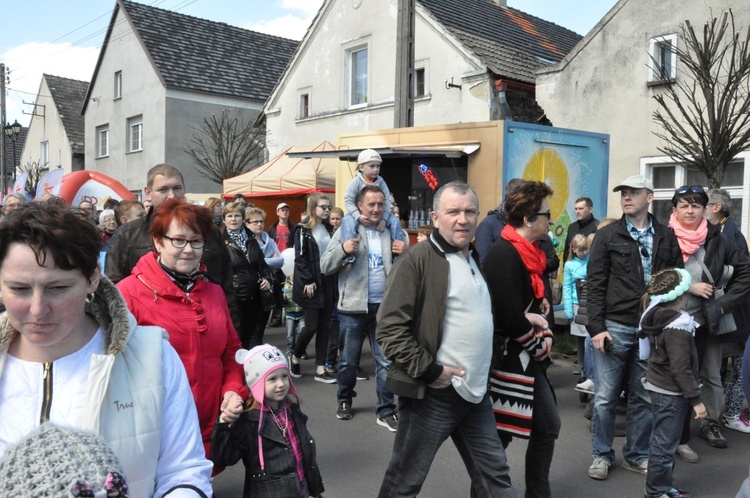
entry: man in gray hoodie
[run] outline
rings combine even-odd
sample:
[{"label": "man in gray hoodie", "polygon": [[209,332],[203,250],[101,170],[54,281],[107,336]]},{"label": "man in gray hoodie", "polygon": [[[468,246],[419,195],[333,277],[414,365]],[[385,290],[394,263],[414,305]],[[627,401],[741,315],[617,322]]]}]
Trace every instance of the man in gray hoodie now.
[{"label": "man in gray hoodie", "polygon": [[[338,303],[340,334],[340,354],[338,370],[337,419],[346,420],[353,418],[352,400],[356,395],[356,374],[365,337],[369,340],[376,366],[376,388],[378,399],[376,410],[377,423],[392,432],[397,431],[397,419],[394,395],[385,388],[388,361],[383,354],[375,338],[376,316],[385,288],[386,278],[391,268],[393,255],[401,254],[407,247],[403,241],[392,241],[388,231],[378,231],[376,227],[383,218],[385,211],[385,195],[378,186],[366,186],[359,192],[357,204],[363,220],[357,227],[358,237],[341,241],[342,230],[336,231],[326,251],[321,258],[321,271],[328,276],[339,272],[339,299]],[[344,260],[351,255],[357,256],[352,264],[345,264]]]}]

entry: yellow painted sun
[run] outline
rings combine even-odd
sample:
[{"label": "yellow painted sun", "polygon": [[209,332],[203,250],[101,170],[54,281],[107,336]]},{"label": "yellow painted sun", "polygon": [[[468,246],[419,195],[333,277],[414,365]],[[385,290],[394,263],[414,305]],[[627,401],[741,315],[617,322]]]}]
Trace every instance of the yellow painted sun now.
[{"label": "yellow painted sun", "polygon": [[522,178],[531,181],[538,181],[543,182],[550,186],[554,192],[548,200],[553,220],[557,220],[563,212],[567,203],[569,192],[569,177],[567,167],[563,159],[557,151],[552,149],[541,149],[533,154],[530,158],[525,167]]}]

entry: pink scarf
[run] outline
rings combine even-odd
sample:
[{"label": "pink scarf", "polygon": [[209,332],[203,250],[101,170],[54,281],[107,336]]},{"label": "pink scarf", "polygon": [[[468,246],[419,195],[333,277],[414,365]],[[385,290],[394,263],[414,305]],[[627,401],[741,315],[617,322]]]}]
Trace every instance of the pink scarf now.
[{"label": "pink scarf", "polygon": [[674,232],[677,237],[682,253],[684,262],[704,245],[707,237],[707,221],[705,217],[700,221],[699,226],[694,230],[689,230],[682,227],[673,212],[670,217],[669,226]]}]

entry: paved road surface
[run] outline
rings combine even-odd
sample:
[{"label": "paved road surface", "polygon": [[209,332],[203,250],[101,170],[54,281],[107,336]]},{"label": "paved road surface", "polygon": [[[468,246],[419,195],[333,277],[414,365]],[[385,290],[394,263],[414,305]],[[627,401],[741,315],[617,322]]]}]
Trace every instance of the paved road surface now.
[{"label": "paved road surface", "polygon": [[[376,401],[374,379],[357,383],[359,396],[353,400],[354,418],[348,422],[336,419],[336,386],[313,381],[314,360],[305,360],[302,365],[303,378],[295,381],[304,411],[309,417],[308,427],[318,443],[318,461],[326,487],[326,498],[375,497],[391,454],[393,434],[376,424],[374,410]],[[586,471],[591,462],[590,423],[581,416],[584,405],[573,388],[578,377],[571,375],[572,364],[558,355],[548,373],[556,390],[562,422],[562,431],[556,446],[551,472],[552,493],[554,497],[598,498],[643,496],[644,477],[622,469],[621,450],[625,438],[616,438],[615,443],[618,458],[606,481],[596,481],[587,476]],[[729,449],[712,449],[698,435],[698,427],[694,424],[692,445],[701,457],[701,463],[691,465],[678,460],[675,469],[675,485],[693,493],[695,498],[734,498],[748,472],[750,461],[750,435],[728,430],[723,431],[729,442]],[[437,455],[420,496],[429,497],[469,497],[469,482],[462,461],[451,442],[447,441]],[[241,463],[225,471],[215,479],[215,492],[219,498],[242,497],[244,469]],[[526,443],[516,439],[507,450],[513,483],[520,489],[524,489],[523,469]],[[266,330],[266,341],[283,348],[285,341],[281,328]],[[374,368],[367,344],[363,356],[363,364],[370,373]]]}]

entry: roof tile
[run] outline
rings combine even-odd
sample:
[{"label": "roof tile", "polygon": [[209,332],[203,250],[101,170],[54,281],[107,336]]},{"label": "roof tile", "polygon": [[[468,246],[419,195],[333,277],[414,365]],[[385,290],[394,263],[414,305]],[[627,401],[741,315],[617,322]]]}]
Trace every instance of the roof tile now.
[{"label": "roof tile", "polygon": [[89,82],[76,80],[52,75],[43,74],[49,88],[51,95],[60,115],[62,123],[74,154],[84,154],[84,136],[85,132],[84,123],[84,117],[80,112],[89,86]]},{"label": "roof tile", "polygon": [[122,4],[134,27],[138,32],[163,79],[167,88],[265,101],[291,58],[297,46],[297,41],[260,33],[218,22],[210,21],[125,0]]},{"label": "roof tile", "polygon": [[570,30],[512,8],[500,7],[489,0],[418,0],[428,11],[497,75],[531,83],[535,81],[534,70],[559,61],[578,43],[582,37]]}]

